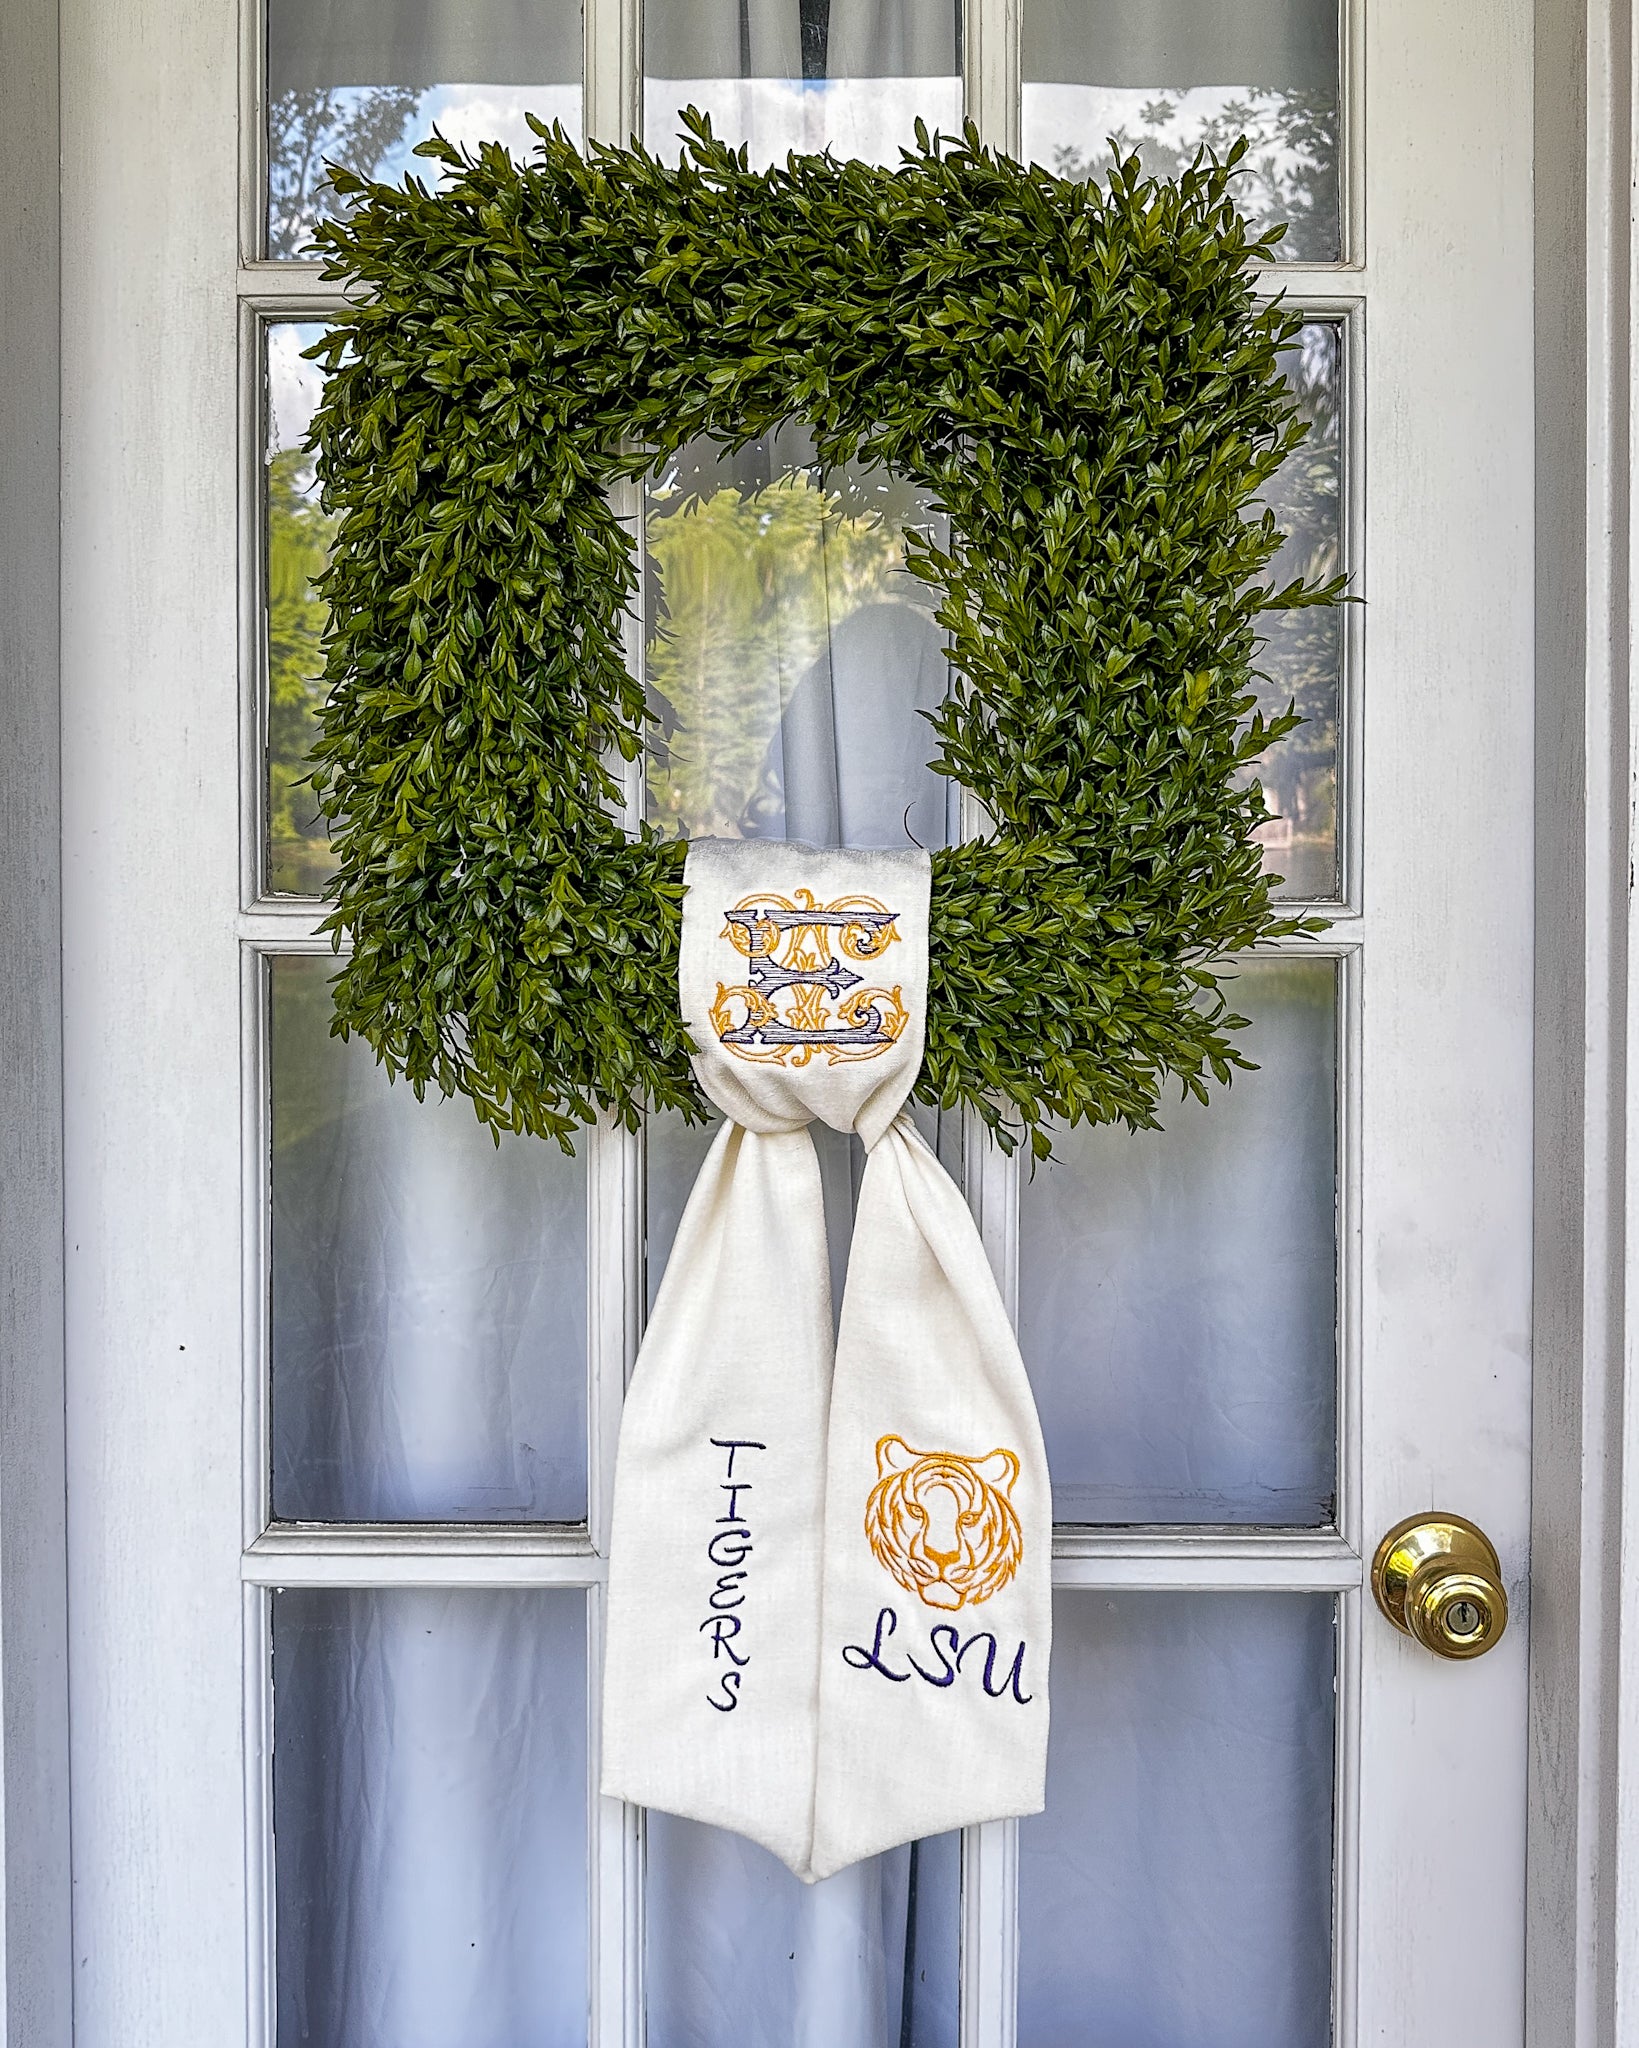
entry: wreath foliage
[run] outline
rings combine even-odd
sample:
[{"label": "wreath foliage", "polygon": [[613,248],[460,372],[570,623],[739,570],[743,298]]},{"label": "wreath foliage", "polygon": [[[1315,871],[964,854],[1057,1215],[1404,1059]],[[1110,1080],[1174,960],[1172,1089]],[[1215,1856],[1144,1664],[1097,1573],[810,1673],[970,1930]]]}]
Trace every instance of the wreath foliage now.
[{"label": "wreath foliage", "polygon": [[1124,162],[1100,188],[925,135],[896,171],[809,155],[757,172],[693,116],[681,166],[547,132],[525,166],[494,145],[466,155],[435,138],[443,182],[392,187],[334,173],[349,213],[318,231],[328,271],[364,289],[314,351],[329,372],[311,443],[337,537],[323,587],[331,618],[315,791],[337,827],[331,932],[352,942],[336,982],[336,1030],[361,1033],[392,1073],[468,1096],[490,1126],[571,1139],[600,1106],[630,1124],[649,1106],[700,1114],[675,997],[684,844],[619,823],[617,763],[640,752],[648,710],[624,658],[637,559],[610,492],[697,435],[737,446],[798,415],[824,463],[881,461],[927,488],[950,521],[948,542],[912,535],[907,565],[932,587],[953,660],[952,693],[932,719],[933,765],[979,798],[995,829],[935,854],[924,1100],[976,1106],[1007,1144],[1025,1131],[1042,1154],[1050,1118],[1151,1124],[1167,1076],[1198,1096],[1244,1061],[1214,965],[1266,938],[1316,926],[1276,911],[1252,831],[1266,814],[1251,764],[1297,721],[1254,709],[1260,611],[1336,599],[1339,588],[1260,583],[1282,536],[1253,501],[1304,434],[1277,360],[1299,321],[1255,292],[1247,264],[1268,254],[1232,204],[1234,153],[1158,183]]}]

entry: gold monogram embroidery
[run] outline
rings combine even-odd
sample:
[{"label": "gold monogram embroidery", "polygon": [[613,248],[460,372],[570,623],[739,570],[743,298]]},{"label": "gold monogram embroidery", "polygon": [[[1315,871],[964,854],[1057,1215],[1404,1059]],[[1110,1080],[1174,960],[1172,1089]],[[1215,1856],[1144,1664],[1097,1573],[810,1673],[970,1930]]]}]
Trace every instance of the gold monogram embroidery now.
[{"label": "gold monogram embroidery", "polygon": [[792,899],[770,894],[752,895],[726,911],[722,934],[748,962],[744,984],[719,984],[709,1017],[721,1043],[738,1058],[801,1067],[823,1050],[830,1064],[874,1058],[896,1043],[909,1020],[900,986],[872,987],[844,961],[875,963],[899,938],[895,913],[873,898],[851,895],[823,905],[809,890],[799,888]]}]

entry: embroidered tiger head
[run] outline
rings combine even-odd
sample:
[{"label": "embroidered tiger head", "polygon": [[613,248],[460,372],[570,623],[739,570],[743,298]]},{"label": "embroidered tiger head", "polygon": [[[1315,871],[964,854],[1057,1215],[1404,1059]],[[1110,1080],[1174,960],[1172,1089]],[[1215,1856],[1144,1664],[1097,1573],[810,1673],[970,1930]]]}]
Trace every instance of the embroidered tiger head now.
[{"label": "embroidered tiger head", "polygon": [[1010,1496],[1021,1467],[1016,1453],[1000,1447],[977,1459],[949,1452],[917,1452],[896,1435],[881,1437],[876,1447],[877,1479],[866,1506],[865,1529],[874,1556],[898,1583],[930,1606],[951,1611],[987,1600],[1011,1580],[1023,1555],[1023,1535]]}]

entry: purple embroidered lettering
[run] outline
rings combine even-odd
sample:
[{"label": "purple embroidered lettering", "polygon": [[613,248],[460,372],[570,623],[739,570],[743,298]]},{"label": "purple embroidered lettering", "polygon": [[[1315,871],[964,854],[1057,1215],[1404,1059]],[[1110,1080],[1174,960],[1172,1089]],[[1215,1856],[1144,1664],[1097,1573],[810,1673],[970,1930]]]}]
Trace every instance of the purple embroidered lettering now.
[{"label": "purple embroidered lettering", "polygon": [[738,1704],[738,1696],[742,1673],[732,1669],[720,1675],[719,1684],[725,1695],[721,1700],[708,1694],[707,1699],[709,1705],[721,1712],[732,1712]]},{"label": "purple embroidered lettering", "polygon": [[1029,1703],[1034,1695],[1024,1695],[1020,1689],[1025,1645],[1021,1642],[1012,1662],[1011,1671],[999,1687],[992,1686],[992,1680],[997,1650],[997,1639],[990,1631],[980,1631],[963,1643],[957,1653],[957,1665],[958,1671],[968,1651],[981,1641],[988,1644],[982,1676],[982,1683],[986,1694],[995,1699],[1004,1696],[1011,1685],[1013,1695],[1020,1705]]},{"label": "purple embroidered lettering", "polygon": [[754,1440],[714,1439],[709,1440],[714,1447],[726,1449],[729,1453],[727,1465],[727,1478],[732,1479],[735,1452],[749,1448],[763,1450],[767,1448],[765,1443]]},{"label": "purple embroidered lettering", "polygon": [[876,1670],[891,1681],[897,1683],[909,1682],[910,1673],[893,1673],[881,1660],[881,1652],[885,1635],[891,1635],[897,1630],[897,1617],[892,1607],[884,1606],[877,1616],[873,1645],[869,1651],[856,1644],[844,1645],[842,1652],[843,1658],[854,1668],[861,1670]]},{"label": "purple embroidered lettering", "polygon": [[[948,1687],[955,1682],[960,1665],[959,1635],[951,1624],[938,1624],[930,1630],[930,1646],[939,1658],[943,1675],[937,1676],[928,1671],[907,1653],[907,1657],[913,1668],[926,1682],[941,1688]],[[948,1637],[951,1650],[956,1654],[956,1664],[951,1663],[940,1643],[940,1637]]]},{"label": "purple embroidered lettering", "polygon": [[739,1510],[739,1497],[754,1490],[750,1479],[734,1480],[736,1455],[749,1450],[766,1451],[767,1445],[759,1440],[710,1438],[711,1447],[727,1452],[724,1479],[717,1490],[729,1493],[728,1512],[719,1516],[706,1546],[708,1561],[716,1570],[715,1587],[708,1596],[710,1612],[697,1631],[711,1639],[713,1668],[724,1658],[732,1668],[715,1675],[717,1689],[706,1694],[707,1703],[719,1713],[733,1712],[741,1702],[742,1672],[751,1660],[749,1643],[734,1648],[735,1639],[743,1636],[743,1619],[737,1611],[746,1605],[748,1573],[743,1567],[754,1549],[749,1518]]},{"label": "purple embroidered lettering", "polygon": [[[753,1547],[748,1528],[742,1524],[713,1536],[707,1546],[707,1554],[713,1564],[724,1569],[740,1566],[751,1553]],[[719,1546],[726,1544],[732,1546],[726,1554]]]},{"label": "purple embroidered lettering", "polygon": [[699,1633],[711,1632],[713,1640],[713,1661],[725,1654],[734,1665],[743,1667],[750,1662],[749,1654],[742,1656],[732,1648],[732,1638],[740,1634],[742,1625],[739,1616],[732,1614],[718,1614],[709,1617],[699,1625]]},{"label": "purple embroidered lettering", "polygon": [[898,1616],[893,1608],[885,1606],[878,1613],[872,1647],[868,1650],[858,1644],[844,1644],[841,1654],[845,1662],[858,1671],[875,1671],[895,1683],[905,1683],[913,1673],[931,1686],[945,1690],[956,1683],[969,1652],[981,1643],[986,1645],[980,1683],[990,1698],[1012,1697],[1020,1706],[1030,1704],[1034,1696],[1022,1691],[1022,1673],[1026,1644],[1021,1640],[1000,1683],[995,1682],[999,1647],[996,1635],[982,1630],[962,1641],[956,1628],[948,1623],[935,1624],[929,1631],[928,1644],[938,1668],[926,1667],[908,1648],[903,1651],[911,1670],[897,1673],[883,1662],[883,1644],[898,1631]]}]

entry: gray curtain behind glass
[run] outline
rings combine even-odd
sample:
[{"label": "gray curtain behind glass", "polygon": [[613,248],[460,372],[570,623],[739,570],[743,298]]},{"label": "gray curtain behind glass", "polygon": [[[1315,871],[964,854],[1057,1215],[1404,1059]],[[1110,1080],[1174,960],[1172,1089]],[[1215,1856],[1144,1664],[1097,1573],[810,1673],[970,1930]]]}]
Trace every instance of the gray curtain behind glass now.
[{"label": "gray curtain behind glass", "polygon": [[1335,1604],[1329,1595],[1258,1592],[1127,1592],[1059,1591],[1054,1600],[1053,1719],[1044,1813],[1020,1822],[1018,2048],[1331,2048],[1331,1946],[1336,1643]]},{"label": "gray curtain behind glass", "polygon": [[[909,603],[877,602],[853,611],[832,631],[829,647],[795,689],[783,714],[773,770],[784,792],[784,837],[816,845],[937,847],[946,843],[949,785],[926,765],[935,744],[923,714],[934,709],[944,697],[949,673],[940,633],[927,613]],[[884,703],[883,678],[897,679],[893,701]]]},{"label": "gray curtain behind glass", "polygon": [[1236,85],[1320,91],[1335,89],[1338,76],[1338,12],[1336,0],[1127,0],[1024,0],[1025,74],[1031,81],[1177,90],[1199,85]]},{"label": "gray curtain behind glass", "polygon": [[687,79],[948,77],[956,73],[957,0],[665,0],[645,10],[644,70],[649,77]]},{"label": "gray curtain behind glass", "polygon": [[581,82],[581,10],[574,0],[269,0],[267,53],[269,94],[357,86],[434,86],[456,83],[539,85]]}]

